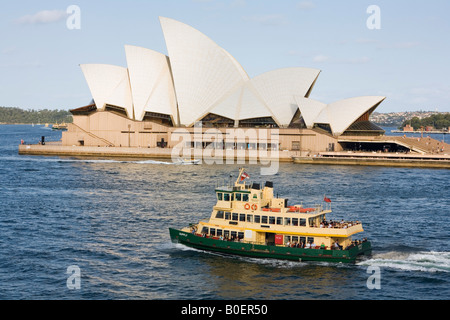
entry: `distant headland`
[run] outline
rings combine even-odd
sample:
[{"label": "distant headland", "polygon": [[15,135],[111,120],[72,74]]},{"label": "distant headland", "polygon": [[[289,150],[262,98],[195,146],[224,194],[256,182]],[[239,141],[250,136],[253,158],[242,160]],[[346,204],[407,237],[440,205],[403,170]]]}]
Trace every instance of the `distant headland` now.
[{"label": "distant headland", "polygon": [[[371,116],[371,121],[376,124],[381,126],[402,128],[407,125],[411,125],[415,130],[419,130],[421,126],[432,126],[437,129],[441,129],[450,127],[450,112],[424,111],[403,111],[401,112],[394,112],[384,113],[374,112]],[[23,109],[15,107],[0,107],[0,124],[26,124],[49,123],[73,123],[72,114],[67,110],[54,110],[44,109],[40,110],[30,109]]]},{"label": "distant headland", "polygon": [[432,127],[439,130],[450,127],[450,112],[424,111],[405,111],[403,112],[398,112],[382,113],[374,112],[371,116],[370,120],[378,125],[388,127],[396,127],[400,129],[404,128],[406,125],[410,125],[412,127],[416,130],[418,130],[422,127]]},{"label": "distant headland", "polygon": [[26,110],[14,107],[0,107],[0,124],[28,124],[49,123],[53,124],[58,123],[72,123],[73,120],[72,115],[69,111],[65,110],[51,110],[47,109],[39,110],[30,109]]}]

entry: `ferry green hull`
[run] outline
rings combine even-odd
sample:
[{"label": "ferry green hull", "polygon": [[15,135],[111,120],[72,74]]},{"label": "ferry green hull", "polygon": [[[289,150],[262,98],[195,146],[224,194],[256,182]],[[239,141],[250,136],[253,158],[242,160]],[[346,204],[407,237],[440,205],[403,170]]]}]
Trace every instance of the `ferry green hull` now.
[{"label": "ferry green hull", "polygon": [[260,245],[248,243],[240,242],[223,241],[217,239],[201,237],[197,235],[170,228],[170,235],[172,242],[179,243],[197,249],[209,251],[219,252],[227,254],[245,256],[257,258],[266,258],[296,261],[323,261],[340,263],[354,263],[358,255],[371,255],[371,242],[364,242],[348,250],[334,250],[312,249],[293,248],[280,246]]}]

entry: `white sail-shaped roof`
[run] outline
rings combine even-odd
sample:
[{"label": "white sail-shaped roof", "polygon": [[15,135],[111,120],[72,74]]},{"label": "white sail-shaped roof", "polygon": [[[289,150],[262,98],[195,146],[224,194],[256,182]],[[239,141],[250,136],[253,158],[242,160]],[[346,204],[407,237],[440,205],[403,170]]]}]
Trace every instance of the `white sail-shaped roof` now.
[{"label": "white sail-shaped roof", "polygon": [[271,71],[263,74],[248,81],[244,81],[215,104],[213,108],[208,109],[202,114],[212,113],[236,120],[242,120],[254,118],[271,117],[278,125],[287,127],[296,113],[298,106],[295,95],[306,96],[321,70],[302,68],[287,68]]},{"label": "white sail-shaped roof", "polygon": [[[295,99],[307,128],[313,128],[315,122],[320,123],[316,121],[319,115],[328,105],[322,102],[301,96],[301,97],[296,96]],[[326,122],[323,123],[328,123],[329,119],[326,113],[326,119],[321,120]]]},{"label": "white sail-shaped roof", "polygon": [[192,125],[208,109],[221,99],[243,80],[248,80],[245,72],[231,55],[202,33],[188,25],[168,18],[160,17],[160,20],[167,46],[174,80],[176,94],[179,107],[180,121],[182,125]]},{"label": "white sail-shaped roof", "polygon": [[206,110],[204,115],[211,113],[219,115],[236,121],[256,118],[271,117],[275,119],[275,117],[266,103],[254,87],[251,81],[246,81],[239,85],[237,88],[233,90],[210,109]]},{"label": "white sail-shaped roof", "polygon": [[171,116],[174,124],[178,124],[177,111],[177,106],[169,60],[167,56],[158,52],[144,48],[127,45],[125,47],[134,107],[135,119],[139,121],[143,120],[146,111],[164,114]]},{"label": "white sail-shaped roof", "polygon": [[364,97],[357,97],[343,100],[339,101],[329,104],[327,108],[329,112],[332,116],[330,120],[330,124],[333,134],[337,136],[342,134],[349,127],[359,118],[371,109],[373,109],[386,99],[386,97],[378,96],[368,96]]},{"label": "white sail-shaped roof", "polygon": [[98,110],[104,110],[107,104],[124,108],[129,118],[142,121],[146,112],[158,113],[170,116],[174,125],[191,126],[211,113],[234,120],[235,124],[243,120],[271,117],[279,127],[288,127],[299,108],[307,128],[313,128],[315,124],[328,124],[333,134],[337,136],[345,132],[351,125],[365,114],[371,113],[386,97],[373,96],[353,98],[327,104],[308,98],[321,70],[306,68],[285,68],[267,72],[251,79],[236,59],[204,34],[190,26],[172,19],[159,17],[166,42],[169,56],[144,48],[133,46],[125,46],[128,68],[99,64],[86,64],[81,66]]},{"label": "white sail-shaped roof", "polygon": [[112,65],[98,64],[84,64],[80,66],[83,72],[96,105],[99,110],[104,110],[107,104],[124,108],[126,111],[129,118],[133,118],[133,104],[127,68]]},{"label": "white sail-shaped roof", "polygon": [[368,96],[364,97],[356,97],[335,102],[328,105],[320,113],[314,121],[316,123],[329,124],[331,128],[333,135],[338,136],[345,132],[351,125],[363,115],[373,109],[373,110],[387,97],[377,96]]},{"label": "white sail-shaped roof", "polygon": [[256,77],[251,80],[259,95],[266,103],[274,116],[274,120],[281,126],[288,126],[293,118],[298,108],[295,96],[301,96],[305,97],[320,73],[320,70],[307,68],[285,68],[268,72]]}]

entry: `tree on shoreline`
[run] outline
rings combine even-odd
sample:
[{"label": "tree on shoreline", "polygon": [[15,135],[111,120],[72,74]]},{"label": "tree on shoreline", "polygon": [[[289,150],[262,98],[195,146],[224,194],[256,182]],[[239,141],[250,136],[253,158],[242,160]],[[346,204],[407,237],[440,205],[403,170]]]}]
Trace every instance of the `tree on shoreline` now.
[{"label": "tree on shoreline", "polygon": [[65,110],[51,110],[47,109],[39,110],[30,109],[28,110],[24,110],[19,108],[11,107],[0,107],[0,123],[15,124],[47,123],[51,124],[60,123],[71,123],[73,120],[72,116],[70,112]]},{"label": "tree on shoreline", "polygon": [[420,130],[421,127],[425,127],[430,126],[438,130],[444,129],[450,127],[450,113],[443,113],[439,114],[436,114],[429,117],[428,118],[420,119],[417,117],[415,117],[410,120],[406,120],[404,121],[399,129],[403,129],[407,124],[411,125],[414,129],[415,130]]}]

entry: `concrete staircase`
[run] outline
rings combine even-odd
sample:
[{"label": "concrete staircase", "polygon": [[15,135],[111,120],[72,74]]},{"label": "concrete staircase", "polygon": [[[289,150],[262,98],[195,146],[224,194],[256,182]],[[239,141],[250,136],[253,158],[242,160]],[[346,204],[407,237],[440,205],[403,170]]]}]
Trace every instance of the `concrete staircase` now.
[{"label": "concrete staircase", "polygon": [[101,141],[104,146],[113,147],[115,147],[115,145],[111,142],[92,133],[85,130],[79,126],[73,123],[72,123],[68,125],[70,126],[74,126],[77,130],[79,130],[88,135],[92,138],[96,139],[100,141]]},{"label": "concrete staircase", "polygon": [[411,149],[412,150],[420,153],[433,154],[443,154],[445,153],[450,154],[450,144],[445,143],[429,137],[421,138],[406,137],[402,136],[403,137],[388,137],[392,139],[398,144]]}]

